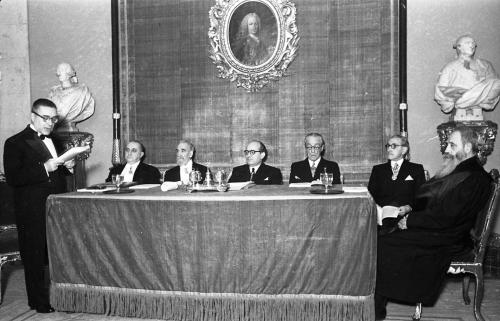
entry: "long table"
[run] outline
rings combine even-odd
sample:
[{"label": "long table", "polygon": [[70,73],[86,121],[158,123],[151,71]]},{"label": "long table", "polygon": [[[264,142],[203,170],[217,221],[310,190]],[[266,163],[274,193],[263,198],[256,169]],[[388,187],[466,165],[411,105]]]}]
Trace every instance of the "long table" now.
[{"label": "long table", "polygon": [[334,195],[311,194],[308,189],[283,186],[256,186],[244,191],[193,193],[178,191],[163,192],[157,187],[128,194],[110,195],[75,192],[50,196],[47,203],[47,233],[51,281],[51,303],[57,310],[173,320],[248,321],[374,320],[373,298],[376,268],[376,209],[369,192],[357,192]]}]

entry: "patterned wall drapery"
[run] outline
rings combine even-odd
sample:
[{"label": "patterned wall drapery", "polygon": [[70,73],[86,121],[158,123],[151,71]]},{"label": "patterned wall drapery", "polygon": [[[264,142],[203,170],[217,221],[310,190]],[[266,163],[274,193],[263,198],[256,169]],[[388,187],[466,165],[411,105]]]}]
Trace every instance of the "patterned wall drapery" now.
[{"label": "patterned wall drapery", "polygon": [[250,139],[259,139],[265,143],[269,151],[268,163],[279,166],[287,177],[291,163],[304,158],[303,138],[306,133],[313,131],[324,135],[326,142],[326,158],[337,161],[347,181],[362,181],[367,179],[373,165],[385,159],[384,143],[388,136],[398,131],[398,110],[397,1],[365,0],[296,0],[297,15],[296,19],[300,38],[298,55],[289,68],[290,75],[258,92],[249,93],[216,76],[216,71],[208,56],[208,12],[215,1],[196,1],[180,0],[172,1],[150,0],[140,1],[120,0],[120,23],[122,94],[122,140],[140,139],[147,148],[147,162],[161,166],[175,162],[175,149],[179,139],[184,138],[191,140],[196,145],[198,162],[230,167],[245,162],[242,151]]}]

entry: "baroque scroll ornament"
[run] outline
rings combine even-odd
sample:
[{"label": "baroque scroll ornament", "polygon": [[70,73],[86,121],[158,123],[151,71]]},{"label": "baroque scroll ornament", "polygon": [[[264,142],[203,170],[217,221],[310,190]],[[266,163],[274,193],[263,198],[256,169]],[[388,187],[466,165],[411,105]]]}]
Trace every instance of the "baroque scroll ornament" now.
[{"label": "baroque scroll ornament", "polygon": [[295,19],[296,12],[295,5],[287,0],[216,0],[216,5],[212,7],[209,13],[210,25],[208,33],[210,44],[210,58],[216,66],[219,77],[234,82],[237,87],[241,87],[250,92],[258,91],[270,83],[288,75],[286,71],[289,65],[297,55],[299,37]]}]

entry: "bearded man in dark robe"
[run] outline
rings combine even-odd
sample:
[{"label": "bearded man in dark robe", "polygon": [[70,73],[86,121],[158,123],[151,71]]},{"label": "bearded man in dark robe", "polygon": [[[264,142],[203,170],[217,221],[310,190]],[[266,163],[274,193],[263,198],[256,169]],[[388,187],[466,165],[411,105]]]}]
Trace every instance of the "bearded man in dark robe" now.
[{"label": "bearded man in dark robe", "polygon": [[394,300],[414,304],[433,305],[438,298],[445,275],[453,257],[467,250],[471,245],[469,233],[475,222],[477,215],[487,202],[490,192],[490,177],[483,168],[477,156],[478,148],[478,138],[476,133],[467,127],[458,127],[449,137],[442,167],[432,179],[422,185],[416,194],[416,207],[398,222],[399,229],[393,233],[379,236],[378,241],[378,256],[375,300],[376,320],[385,319],[387,300]]}]

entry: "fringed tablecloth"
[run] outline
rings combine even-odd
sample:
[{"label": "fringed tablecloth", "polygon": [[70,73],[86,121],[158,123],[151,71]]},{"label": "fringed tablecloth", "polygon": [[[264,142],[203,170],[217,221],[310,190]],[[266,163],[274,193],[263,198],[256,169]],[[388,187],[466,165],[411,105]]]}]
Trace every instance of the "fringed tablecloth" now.
[{"label": "fringed tablecloth", "polygon": [[151,190],[139,190],[131,194],[114,196],[82,193],[49,196],[47,226],[51,280],[51,303],[57,310],[173,320],[240,321],[267,321],[374,320],[373,298],[376,266],[376,217],[374,204],[368,193],[347,193],[339,195],[314,195],[303,189],[290,189],[285,186],[258,186],[247,191],[188,194],[178,191],[163,193],[158,188]]}]

